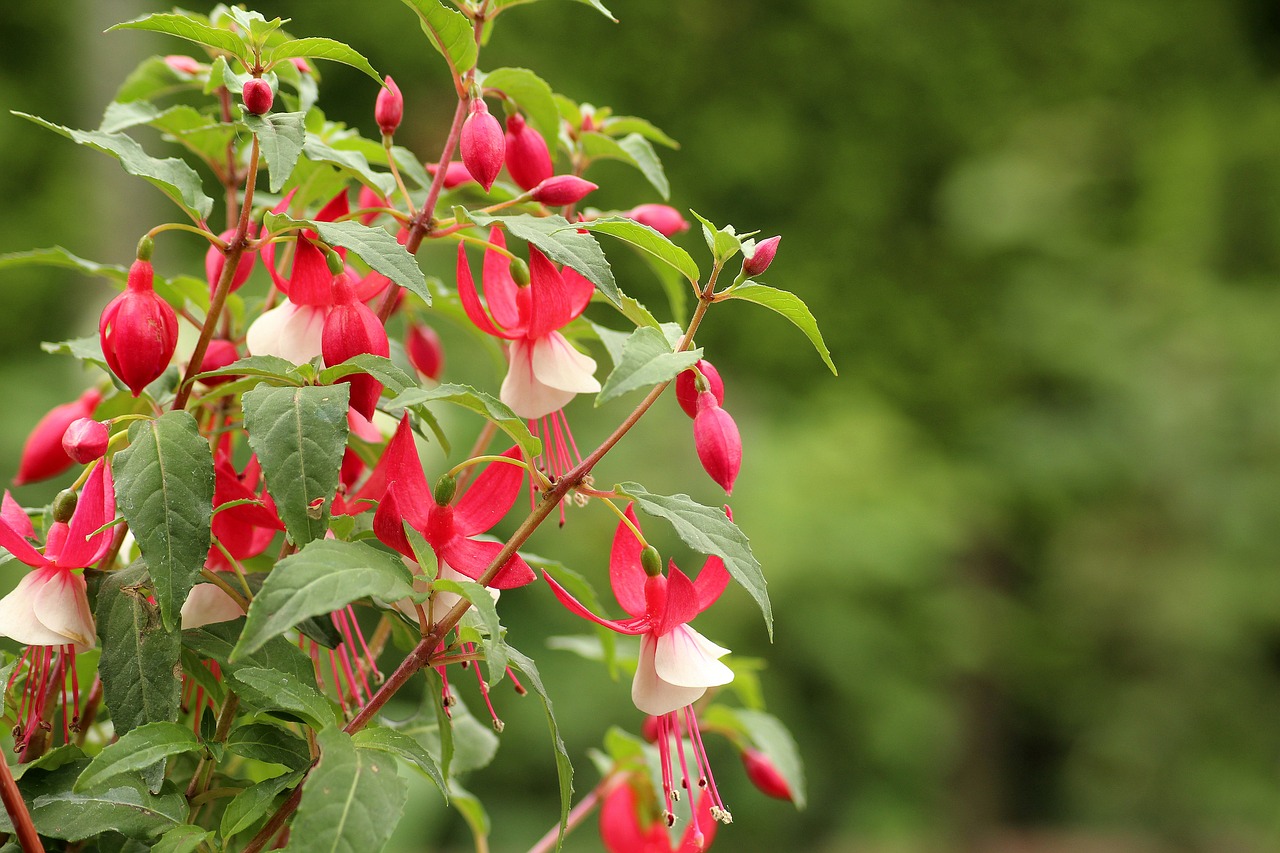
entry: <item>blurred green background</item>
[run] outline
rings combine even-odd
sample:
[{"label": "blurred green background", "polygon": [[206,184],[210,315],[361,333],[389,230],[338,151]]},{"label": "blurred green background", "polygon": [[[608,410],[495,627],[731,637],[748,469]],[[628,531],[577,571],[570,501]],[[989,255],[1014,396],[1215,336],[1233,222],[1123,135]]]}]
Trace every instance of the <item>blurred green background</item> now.
[{"label": "blurred green background", "polygon": [[[1280,7],[1272,0],[791,0],[611,0],[617,26],[578,3],[548,1],[506,14],[482,64],[530,66],[566,95],[649,118],[684,144],[664,157],[677,206],[785,239],[767,282],[800,293],[819,318],[842,375],[833,380],[798,331],[751,305],[717,309],[698,340],[723,373],[747,450],[732,505],[768,575],[778,626],[771,646],[749,597],[735,588],[698,626],[739,655],[768,657],[768,705],[793,728],[807,765],[811,806],[800,814],[749,789],[729,748],[710,747],[736,825],[721,832],[715,849],[853,851],[1254,851],[1280,848],[1280,79]],[[0,252],[57,244],[97,261],[127,262],[139,233],[169,216],[159,195],[103,158],[8,116],[0,120]],[[91,128],[120,77],[146,54],[182,51],[181,42],[100,29],[157,8],[124,1],[20,2],[0,6],[0,105]],[[106,287],[51,271],[12,271],[0,277],[0,477],[11,479],[24,434],[50,405],[72,398],[85,381],[68,359],[38,354],[38,342],[92,333]],[[452,107],[442,66],[403,6],[391,0],[262,0],[259,11],[293,18],[293,34],[335,36],[362,51],[406,93],[406,127],[396,139],[425,154],[438,146]],[[489,804],[495,851],[524,850],[553,822],[553,769],[540,709],[499,691],[505,741],[496,763],[467,782]],[[585,791],[595,780],[585,754],[610,723],[639,724],[625,687],[564,653],[528,648],[542,663]],[[650,488],[720,500],[697,468],[684,416],[669,402],[606,463],[600,482],[638,477]],[[400,850],[469,850],[465,829],[424,789],[397,837]],[[328,114],[375,134],[370,80],[328,64],[321,96]],[[512,639],[580,629],[545,595],[518,591],[505,599]],[[602,582],[609,534],[574,535],[574,521],[533,543]],[[626,170],[601,168],[598,207],[659,200]],[[585,826],[565,849],[598,850],[594,825]],[[637,270],[622,285],[646,298],[659,293]],[[29,503],[48,496],[32,487],[17,494]]]}]

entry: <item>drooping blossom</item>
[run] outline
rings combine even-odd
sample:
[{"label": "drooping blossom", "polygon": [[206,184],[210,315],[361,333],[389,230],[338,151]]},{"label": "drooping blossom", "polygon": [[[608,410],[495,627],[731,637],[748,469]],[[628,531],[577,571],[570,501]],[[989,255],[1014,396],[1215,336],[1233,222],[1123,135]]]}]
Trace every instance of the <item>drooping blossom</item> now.
[{"label": "drooping blossom", "polygon": [[697,806],[677,845],[673,845],[668,829],[668,824],[649,802],[641,797],[629,780],[618,785],[606,794],[601,807],[600,820],[601,838],[608,853],[700,853],[710,846],[716,834],[717,822],[713,815],[713,804],[709,792],[703,792],[697,799]]},{"label": "drooping blossom", "polygon": [[[377,463],[359,488],[354,487],[365,469],[364,463],[351,447],[347,447],[340,472],[340,486],[334,499],[332,511],[334,515],[357,515],[373,508],[382,501],[392,480],[406,476],[405,472],[416,466],[421,470],[408,413],[402,416],[392,437],[379,455]],[[380,431],[355,411],[349,411],[348,418],[350,433],[369,443],[378,443],[383,440]]]},{"label": "drooping blossom", "polygon": [[548,146],[542,135],[528,125],[521,114],[517,112],[508,116],[506,123],[505,146],[505,160],[507,169],[513,181],[524,190],[529,191],[553,175],[554,168]]},{"label": "drooping blossom", "polygon": [[274,98],[274,93],[269,83],[261,78],[254,78],[247,81],[244,85],[242,93],[243,102],[246,110],[256,116],[260,116],[270,111]]},{"label": "drooping blossom", "polygon": [[[271,496],[262,483],[261,468],[256,456],[251,456],[242,471],[238,472],[227,453],[220,449],[215,457],[214,514],[211,527],[213,541],[205,564],[214,571],[230,570],[232,566],[227,557],[238,562],[261,554],[270,544],[277,532],[284,530]],[[237,504],[223,509],[225,504]]]},{"label": "drooping blossom", "polygon": [[709,361],[703,359],[695,363],[694,367],[683,371],[676,377],[675,384],[677,400],[683,411],[691,418],[695,418],[697,414],[697,399],[699,393],[697,389],[695,371],[702,374],[718,403],[723,406],[724,400],[724,383],[717,370]]},{"label": "drooping blossom", "polygon": [[415,322],[409,325],[405,342],[406,355],[414,368],[424,377],[438,382],[442,372],[444,360],[444,349],[438,334],[430,325]]},{"label": "drooping blossom", "polygon": [[[446,164],[443,186],[446,189],[452,189],[463,184],[477,182],[463,161],[451,161]],[[438,170],[438,164],[431,163],[426,166],[429,173],[434,176]]]},{"label": "drooping blossom", "polygon": [[741,467],[742,457],[742,442],[736,423],[726,410],[721,407],[714,393],[708,390],[699,394],[697,400],[697,413],[694,419],[694,432],[696,451],[703,466],[709,476],[730,494]]},{"label": "drooping blossom", "polygon": [[130,390],[136,398],[145,387],[160,376],[168,366],[176,348],[178,332],[175,310],[156,294],[153,288],[154,273],[151,261],[137,259],[129,271],[126,290],[111,301],[102,312],[99,324],[101,348],[110,369]]},{"label": "drooping blossom", "polygon": [[469,172],[487,192],[495,181],[504,161],[505,141],[501,125],[490,113],[484,100],[477,97],[470,100],[468,115],[462,126],[459,139],[460,154]]},{"label": "drooping blossom", "polygon": [[665,236],[670,237],[689,229],[690,225],[676,209],[667,205],[657,204],[641,204],[621,214],[635,221],[653,228]]},{"label": "drooping blossom", "polygon": [[[716,788],[692,706],[710,688],[731,682],[734,673],[718,659],[729,651],[713,643],[686,624],[720,597],[730,578],[721,558],[709,556],[695,581],[680,571],[672,561],[665,577],[656,561],[645,569],[644,547],[628,525],[620,522],[614,537],[610,563],[610,579],[614,594],[629,618],[617,622],[595,615],[544,572],[544,577],[561,603],[573,613],[622,634],[641,636],[641,646],[632,688],[632,700],[639,710],[658,718],[658,745],[668,815],[678,794],[671,756],[673,744],[685,789],[692,791],[695,783],[710,796],[713,816],[728,823],[729,817]],[[696,780],[689,777],[684,738],[691,740]],[[626,517],[639,528],[633,507],[627,507]]]},{"label": "drooping blossom", "polygon": [[532,189],[531,198],[538,203],[551,207],[557,207],[574,204],[580,201],[587,195],[597,189],[598,185],[574,175],[557,175],[544,180]]},{"label": "drooping blossom", "polygon": [[106,452],[109,441],[109,431],[106,423],[85,417],[73,421],[64,434],[62,444],[64,450],[76,463],[87,464],[102,457]]},{"label": "drooping blossom", "polygon": [[[343,273],[334,278],[332,285],[333,303],[324,320],[322,331],[322,355],[327,366],[334,366],[358,355],[369,354],[386,357],[390,354],[388,338],[383,324],[369,307],[357,299],[349,278]],[[383,388],[382,383],[366,373],[361,372],[345,377],[341,380],[350,384],[350,406],[367,419],[372,417]]]},{"label": "drooping blossom", "polygon": [[[78,497],[66,492],[55,503],[54,518],[41,551],[31,543],[36,538],[30,521],[6,491],[0,509],[0,546],[21,562],[33,568],[9,594],[0,599],[0,634],[27,646],[7,688],[25,671],[26,680],[19,706],[15,741],[23,748],[40,728],[46,725],[47,702],[60,692],[63,705],[63,739],[78,721],[78,685],[75,668],[75,653],[95,646],[95,626],[89,606],[83,570],[104,558],[111,545],[113,530],[102,528],[115,517],[114,489],[108,465],[100,462],[90,475]],[[66,708],[68,674],[71,680],[73,710],[69,713]]]},{"label": "drooping blossom", "polygon": [[746,747],[741,752],[741,757],[747,777],[758,790],[770,797],[790,801],[794,801],[790,785],[772,761],[763,753],[751,747]]},{"label": "drooping blossom", "polygon": [[384,87],[378,91],[375,104],[375,120],[384,136],[392,136],[400,124],[403,117],[404,105],[403,97],[399,88],[392,78],[388,74],[385,78]]},{"label": "drooping blossom", "polygon": [[[210,341],[203,358],[200,367],[200,374],[220,371],[240,358],[240,354],[234,342],[225,339],[215,338]],[[230,373],[214,376],[207,376],[198,380],[203,384],[211,388],[237,378]]]},{"label": "drooping blossom", "polygon": [[764,273],[772,263],[776,254],[781,237],[773,236],[755,244],[749,257],[744,258],[743,271],[747,276],[758,276]]},{"label": "drooping blossom", "polygon": [[102,395],[95,387],[87,390],[76,400],[56,406],[41,418],[26,439],[20,459],[18,472],[14,480],[15,485],[22,485],[54,477],[72,466],[74,462],[63,447],[63,438],[70,424],[82,418],[91,417],[94,410],[102,399]]}]

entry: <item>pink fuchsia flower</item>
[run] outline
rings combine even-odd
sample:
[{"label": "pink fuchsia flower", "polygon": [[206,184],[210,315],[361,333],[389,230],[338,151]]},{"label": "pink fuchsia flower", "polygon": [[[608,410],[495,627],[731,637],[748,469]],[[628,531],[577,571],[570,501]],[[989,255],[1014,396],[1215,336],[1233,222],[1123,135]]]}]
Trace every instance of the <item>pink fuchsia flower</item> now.
[{"label": "pink fuchsia flower", "polygon": [[[506,463],[490,463],[463,495],[446,503],[439,503],[429,488],[414,448],[411,461],[406,453],[399,458],[396,469],[385,472],[389,485],[374,517],[373,530],[381,541],[413,560],[414,554],[403,528],[406,521],[423,536],[439,560],[472,580],[478,580],[503,548],[502,543],[474,538],[490,529],[509,511],[519,493],[524,474],[523,467]],[[509,559],[489,585],[497,590],[522,586],[533,581],[536,576],[523,558],[516,554]],[[513,447],[501,455],[514,460],[521,459],[520,449]]]},{"label": "pink fuchsia flower", "polygon": [[63,447],[63,438],[70,424],[82,418],[90,417],[103,396],[97,389],[88,389],[76,400],[56,406],[41,418],[26,439],[21,456],[15,484],[22,485],[54,477],[72,466],[74,462]]},{"label": "pink fuchsia flower", "polygon": [[274,97],[274,93],[269,83],[261,78],[254,78],[247,81],[243,86],[242,97],[246,110],[254,115],[260,116],[270,111]]},{"label": "pink fuchsia flower", "polygon": [[437,382],[443,370],[444,350],[439,336],[432,327],[423,323],[413,323],[409,325],[405,343],[406,354],[413,367],[424,377]]},{"label": "pink fuchsia flower", "polygon": [[[226,253],[211,242],[206,252],[205,261],[206,277],[211,297],[216,290],[226,264]],[[233,292],[238,289],[245,283],[252,272],[257,253],[246,249],[241,255],[234,272],[229,292]],[[227,243],[234,235],[236,229],[228,229],[219,234],[220,239]]]},{"label": "pink fuchsia flower", "polygon": [[125,292],[114,298],[103,311],[99,325],[101,348],[110,369],[131,391],[134,397],[139,396],[145,387],[161,375],[168,366],[176,348],[178,331],[175,310],[156,294],[153,288],[154,273],[150,261],[138,259],[131,267]]},{"label": "pink fuchsia flower", "polygon": [[[240,354],[234,342],[224,339],[212,339],[209,343],[200,366],[200,373],[211,373],[215,371],[220,371],[240,358]],[[202,384],[211,387],[222,384],[236,378],[232,373],[206,377],[199,380]]]},{"label": "pink fuchsia flower", "polygon": [[633,208],[621,215],[653,228],[665,236],[670,237],[687,230],[691,226],[676,209],[668,205],[656,204],[643,204]]},{"label": "pink fuchsia flower", "polygon": [[556,207],[575,204],[580,201],[587,195],[597,189],[598,185],[574,175],[558,175],[546,179],[532,189],[531,198],[538,203],[551,207]]},{"label": "pink fuchsia flower", "polygon": [[[710,688],[730,683],[734,673],[718,659],[729,652],[713,643],[686,624],[718,599],[730,577],[720,557],[708,557],[696,580],[691,580],[671,562],[668,576],[662,576],[660,565],[650,565],[651,575],[644,565],[644,547],[625,521],[616,530],[610,561],[610,579],[614,594],[630,618],[616,622],[595,615],[544,572],[545,579],[560,602],[574,614],[621,633],[641,636],[641,647],[632,689],[633,702],[642,711],[658,718],[658,746],[662,762],[664,793],[669,814],[677,792],[670,753],[673,742],[678,751],[684,787],[693,791],[693,780],[689,779],[682,738],[688,736],[693,745],[698,785],[707,789],[716,819],[729,818],[717,792],[692,706]],[[626,508],[627,519],[639,529],[633,507]]]},{"label": "pink fuchsia flower", "polygon": [[[386,357],[390,354],[388,338],[383,324],[369,307],[356,299],[355,292],[347,276],[343,273],[334,279],[332,287],[334,303],[324,319],[322,330],[322,353],[326,365],[333,366],[361,354],[370,354]],[[383,388],[382,383],[364,372],[343,378],[351,387],[350,406],[367,419],[372,417]]]},{"label": "pink fuchsia flower", "polygon": [[521,114],[514,113],[507,118],[505,140],[505,158],[507,169],[513,181],[524,190],[529,191],[552,176],[554,168],[547,144],[542,135],[528,125]]},{"label": "pink fuchsia flower", "polygon": [[[211,526],[213,541],[206,562],[210,569],[217,571],[232,569],[228,557],[239,562],[261,554],[270,544],[276,533],[284,528],[270,495],[260,483],[261,477],[260,466],[255,456],[251,456],[242,472],[237,472],[227,453],[220,449],[215,458],[214,514]],[[223,509],[224,505],[241,501],[247,502]]]},{"label": "pink fuchsia flower", "polygon": [[505,148],[504,135],[500,123],[489,112],[483,98],[473,98],[470,102],[469,113],[462,127],[459,142],[461,156],[469,172],[487,192],[492,187],[503,164]]},{"label": "pink fuchsia flower", "polygon": [[742,444],[739,431],[734,420],[719,404],[714,393],[705,390],[697,397],[697,413],[694,419],[694,434],[697,453],[704,468],[712,479],[730,494],[741,466],[742,456]]},{"label": "pink fuchsia flower", "polygon": [[764,273],[772,263],[776,254],[781,237],[773,236],[755,244],[750,256],[744,259],[743,266],[743,272],[748,276],[758,276]]},{"label": "pink fuchsia flower", "polygon": [[699,853],[710,846],[716,834],[717,823],[712,814],[713,808],[711,798],[706,791],[698,798],[696,811],[680,839],[678,846],[672,844],[667,823],[648,803],[642,802],[635,789],[628,781],[618,785],[605,795],[600,814],[600,831],[607,853]]},{"label": "pink fuchsia flower", "polygon": [[704,377],[711,391],[720,405],[724,403],[724,383],[718,372],[711,363],[705,360],[699,360],[694,367],[681,372],[676,379],[676,394],[679,405],[690,418],[695,418],[697,414],[697,403],[698,393],[696,383],[695,369]]},{"label": "pink fuchsia flower", "polygon": [[404,102],[402,94],[392,78],[388,74],[385,78],[384,87],[379,90],[375,104],[375,120],[383,136],[389,136],[393,135],[403,119]]},{"label": "pink fuchsia flower", "polygon": [[199,75],[205,66],[192,57],[184,55],[167,55],[163,57],[164,63],[172,70],[180,74],[191,76]]},{"label": "pink fuchsia flower", "polygon": [[789,784],[769,758],[763,753],[751,747],[747,747],[741,751],[741,757],[747,776],[756,788],[768,796],[793,802],[793,796]]},{"label": "pink fuchsia flower", "polygon": [[67,428],[62,440],[62,446],[67,455],[80,464],[87,464],[105,455],[110,438],[108,428],[105,423],[88,418],[79,418]]},{"label": "pink fuchsia flower", "polygon": [[[446,166],[445,177],[443,183],[444,189],[451,189],[463,184],[476,181],[464,162],[458,161],[450,161]],[[431,163],[426,166],[429,173],[434,176],[438,170],[438,164]]]}]

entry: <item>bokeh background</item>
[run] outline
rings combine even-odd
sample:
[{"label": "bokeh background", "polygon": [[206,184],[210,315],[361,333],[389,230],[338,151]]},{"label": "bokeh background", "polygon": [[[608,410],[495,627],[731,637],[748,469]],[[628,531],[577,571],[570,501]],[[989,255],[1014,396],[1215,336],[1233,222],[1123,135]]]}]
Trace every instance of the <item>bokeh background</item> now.
[{"label": "bokeh background", "polygon": [[[740,655],[768,657],[765,698],[794,731],[807,766],[810,806],[802,813],[753,793],[728,749],[711,748],[735,820],[715,849],[749,851],[1256,851],[1280,849],[1280,14],[1275,0],[790,0],[611,0],[617,26],[579,3],[548,1],[509,12],[484,56],[485,66],[527,65],[568,96],[647,117],[684,144],[664,157],[676,206],[784,238],[768,283],[799,292],[819,317],[842,376],[832,379],[798,331],[747,304],[717,310],[698,338],[722,372],[747,451],[733,506],[767,572],[778,623],[772,646],[748,597],[734,589],[698,625]],[[59,244],[95,260],[127,263],[138,235],[169,215],[161,196],[102,157],[6,115],[0,118],[0,252]],[[0,105],[91,128],[118,81],[144,55],[182,51],[182,42],[101,29],[156,8],[130,0],[9,1],[0,6]],[[0,478],[11,479],[23,437],[44,410],[75,395],[85,380],[67,358],[40,354],[39,342],[92,333],[107,288],[74,275],[25,270],[0,273]],[[409,102],[401,141],[425,153],[439,145],[452,107],[442,67],[406,8],[392,0],[261,0],[259,11],[293,18],[292,32],[346,40],[397,79]],[[527,849],[555,816],[553,771],[540,710],[507,694],[499,697],[507,728],[497,762],[467,781],[489,804],[495,851]],[[585,754],[611,723],[639,724],[625,687],[563,653],[531,648],[542,663],[585,791],[595,780]],[[708,503],[682,415],[670,403],[599,472],[605,482],[638,476],[654,491],[686,489]],[[401,851],[470,849],[465,828],[423,789],[395,841]],[[328,64],[321,96],[329,114],[374,135],[371,81]],[[535,543],[600,581],[609,534],[573,521]],[[546,595],[512,594],[512,637],[579,630]],[[600,169],[602,208],[659,200],[629,172]],[[656,300],[657,287],[624,265],[623,287]],[[572,852],[600,847],[590,824],[565,845]],[[162,264],[185,264],[177,238]],[[30,486],[18,495],[31,504],[48,495]]]}]

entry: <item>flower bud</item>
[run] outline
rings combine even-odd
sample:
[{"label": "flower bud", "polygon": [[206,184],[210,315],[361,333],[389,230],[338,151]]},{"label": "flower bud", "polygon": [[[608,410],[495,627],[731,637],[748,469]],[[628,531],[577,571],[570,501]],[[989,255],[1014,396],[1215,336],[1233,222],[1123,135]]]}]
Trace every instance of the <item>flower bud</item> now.
[{"label": "flower bud", "polygon": [[105,454],[109,440],[109,431],[105,423],[85,417],[73,421],[67,429],[62,439],[62,448],[70,458],[80,464],[86,464],[100,458]]},{"label": "flower bud", "polygon": [[[371,188],[362,185],[358,195],[357,206],[362,209],[387,207],[389,203],[387,198]],[[369,225],[381,215],[378,211],[360,214],[360,222],[365,225]]]},{"label": "flower bud", "polygon": [[52,515],[55,523],[68,524],[74,514],[78,501],[77,493],[72,489],[65,489],[56,495],[52,503]]},{"label": "flower bud", "polygon": [[[335,304],[324,319],[322,338],[322,354],[326,365],[334,366],[360,354],[371,354],[389,357],[389,344],[384,327],[372,310],[356,299],[354,291],[346,275],[339,275],[334,279],[333,288]],[[360,373],[347,376],[342,380],[351,384],[350,406],[367,419],[371,418],[382,391],[382,384],[367,374]]]},{"label": "flower bud", "polygon": [[305,58],[299,57],[290,57],[290,61],[300,74],[309,74],[313,73],[313,70]]},{"label": "flower bud", "polygon": [[652,228],[665,236],[670,237],[678,233],[688,230],[689,224],[676,209],[667,205],[657,204],[642,204],[622,214],[626,217]]},{"label": "flower bud", "polygon": [[531,280],[529,267],[527,263],[519,258],[512,258],[509,268],[509,272],[513,280],[517,286],[523,288],[529,285]]},{"label": "flower bud", "polygon": [[744,259],[742,267],[744,273],[750,277],[758,276],[764,273],[772,262],[776,254],[781,237],[773,236],[757,243],[750,257]]},{"label": "flower bud", "polygon": [[410,324],[405,343],[406,353],[411,364],[421,375],[432,380],[438,380],[441,374],[444,360],[443,348],[439,337],[433,328],[425,324]]},{"label": "flower bud", "polygon": [[97,389],[88,389],[77,400],[56,406],[42,417],[27,438],[21,456],[15,484],[21,485],[54,477],[71,466],[74,461],[63,448],[62,440],[70,424],[82,418],[89,418],[103,397]]},{"label": "flower bud", "polygon": [[697,412],[694,419],[694,432],[696,449],[701,463],[711,478],[730,494],[741,465],[742,447],[739,431],[733,419],[720,405],[711,390],[697,395]]},{"label": "flower bud", "polygon": [[461,130],[460,145],[462,159],[468,171],[487,192],[493,185],[503,164],[505,145],[501,124],[489,112],[483,98],[473,98],[470,103],[470,113],[464,122]]},{"label": "flower bud", "polygon": [[375,104],[375,119],[383,136],[390,136],[394,134],[402,121],[404,104],[403,97],[398,87],[389,75],[385,79],[385,85],[378,93]]},{"label": "flower bud", "polygon": [[[206,277],[209,285],[211,297],[215,292],[226,264],[226,254],[215,245],[211,243],[206,253],[205,262]],[[246,249],[241,255],[234,272],[229,293],[233,292],[242,286],[251,274],[257,253]],[[234,237],[235,229],[227,229],[218,236],[225,242],[230,240]]]},{"label": "flower bud", "polygon": [[651,577],[660,575],[662,571],[662,560],[660,554],[656,548],[652,545],[648,545],[641,551],[641,561],[642,567],[647,575]]},{"label": "flower bud", "polygon": [[788,783],[772,762],[761,752],[749,747],[740,754],[748,778],[762,793],[774,798],[792,801],[793,797]]},{"label": "flower bud", "polygon": [[107,305],[101,316],[99,326],[102,351],[110,369],[137,397],[147,385],[160,376],[168,366],[176,347],[178,332],[176,315],[172,307],[155,293],[153,287],[153,268],[149,261],[138,260],[131,266],[126,290]]},{"label": "flower bud", "polygon": [[445,474],[438,479],[433,490],[433,496],[436,503],[440,506],[446,506],[452,501],[457,489],[457,481],[455,477]]},{"label": "flower bud", "polygon": [[534,188],[531,196],[533,200],[545,205],[553,207],[575,204],[599,186],[574,175],[560,175],[548,178]]},{"label": "flower bud", "polygon": [[[200,366],[200,373],[217,371],[238,360],[240,356],[235,344],[231,341],[223,339],[213,339],[209,343]],[[202,384],[211,387],[222,384],[235,378],[233,374],[209,377],[200,380]]]},{"label": "flower bud", "polygon": [[166,55],[162,59],[168,67],[175,72],[193,77],[202,71],[203,67],[197,60],[192,57],[184,55]]},{"label": "flower bud", "polygon": [[[446,165],[445,176],[443,183],[444,189],[451,189],[463,184],[476,181],[464,163],[460,161],[451,161]],[[426,165],[427,171],[434,176],[438,171],[438,164],[431,163]]]},{"label": "flower bud", "polygon": [[644,722],[642,723],[641,732],[643,738],[650,743],[657,743],[661,734],[661,722],[659,717],[651,715],[646,715]]},{"label": "flower bud", "polygon": [[513,113],[507,120],[507,131],[505,137],[505,156],[508,172],[517,185],[528,192],[553,175],[553,163],[546,143],[541,134],[529,126],[520,113]]},{"label": "flower bud", "polygon": [[[676,394],[678,403],[690,418],[697,416],[697,400],[699,393],[697,386],[695,369],[691,368],[681,372],[676,379]],[[717,370],[707,360],[699,360],[695,365],[696,371],[701,373],[719,405],[724,405],[724,384]]]},{"label": "flower bud", "polygon": [[246,82],[243,87],[242,98],[246,110],[252,114],[260,116],[270,111],[274,98],[274,94],[269,83],[261,78],[253,78]]}]

